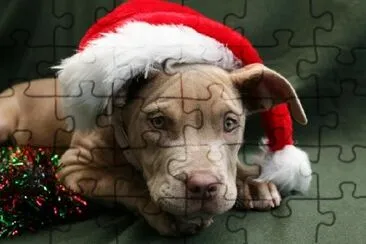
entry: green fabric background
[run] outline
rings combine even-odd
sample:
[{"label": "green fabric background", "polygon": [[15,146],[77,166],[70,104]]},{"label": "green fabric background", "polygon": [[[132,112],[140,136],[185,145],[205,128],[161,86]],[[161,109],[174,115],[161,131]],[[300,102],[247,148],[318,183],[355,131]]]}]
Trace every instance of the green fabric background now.
[{"label": "green fabric background", "polygon": [[[216,218],[212,226],[197,236],[181,239],[161,238],[141,220],[124,211],[109,211],[100,208],[96,209],[96,215],[85,221],[51,228],[37,233],[22,236],[9,241],[1,239],[2,243],[201,243],[366,243],[366,234],[364,230],[366,221],[366,115],[364,107],[366,103],[366,31],[366,2],[357,0],[186,0],[178,1],[230,26],[245,34],[257,48],[266,65],[279,71],[293,83],[300,96],[309,119],[309,125],[304,127],[295,124],[295,138],[298,144],[309,153],[314,173],[310,192],[305,196],[293,196],[285,199],[280,208],[269,212],[229,212]],[[104,0],[1,0],[0,5],[0,64],[1,90],[16,82],[23,82],[30,79],[50,76],[53,72],[48,68],[60,60],[72,54],[87,28],[98,18],[104,15],[122,1]],[[256,144],[263,133],[256,115],[249,119],[246,131],[246,145],[240,154],[245,161],[249,153],[256,149]]]}]

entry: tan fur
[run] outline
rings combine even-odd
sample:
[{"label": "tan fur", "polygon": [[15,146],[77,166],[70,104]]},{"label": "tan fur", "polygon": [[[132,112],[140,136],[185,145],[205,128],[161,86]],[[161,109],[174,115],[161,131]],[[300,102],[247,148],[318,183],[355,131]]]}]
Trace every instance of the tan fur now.
[{"label": "tan fur", "polygon": [[[182,232],[194,233],[198,230],[211,224],[213,216],[227,211],[233,207],[238,198],[244,202],[243,208],[267,209],[279,205],[280,197],[275,186],[270,183],[257,183],[251,180],[260,174],[259,166],[247,166],[238,161],[238,152],[242,143],[245,124],[245,111],[237,87],[238,80],[237,75],[209,65],[187,65],[176,67],[171,74],[160,73],[153,78],[137,93],[135,98],[127,101],[126,105],[120,108],[114,100],[113,113],[100,119],[99,124],[104,126],[87,132],[60,133],[60,129],[65,130],[66,126],[61,108],[61,100],[53,95],[59,94],[57,81],[50,79],[33,81],[27,90],[28,84],[22,84],[3,92],[0,102],[0,134],[1,140],[18,130],[27,130],[32,132],[32,138],[28,141],[27,137],[16,132],[15,137],[19,144],[30,144],[42,146],[70,146],[61,157],[63,168],[57,176],[68,187],[85,195],[109,201],[115,200],[138,212],[156,229],[163,235],[174,235]],[[208,199],[193,197],[198,194],[187,191],[187,180],[194,175],[209,179],[216,179],[214,194]],[[148,120],[159,115],[169,116],[170,120],[165,129],[155,129]],[[223,132],[223,120],[226,116],[233,116],[238,122],[238,127],[231,133]],[[193,216],[201,221],[185,221]],[[62,147],[59,152],[64,153]],[[46,96],[41,98],[36,95]]]},{"label": "tan fur", "polygon": [[2,92],[0,96],[0,112],[1,116],[0,125],[0,141],[6,140],[9,135],[13,135],[19,145],[24,145],[28,144],[45,147],[53,146],[59,148],[58,153],[62,153],[68,146],[72,137],[72,133],[66,130],[66,125],[62,111],[61,101],[55,94],[60,94],[57,81],[54,79],[42,79],[18,84]]}]

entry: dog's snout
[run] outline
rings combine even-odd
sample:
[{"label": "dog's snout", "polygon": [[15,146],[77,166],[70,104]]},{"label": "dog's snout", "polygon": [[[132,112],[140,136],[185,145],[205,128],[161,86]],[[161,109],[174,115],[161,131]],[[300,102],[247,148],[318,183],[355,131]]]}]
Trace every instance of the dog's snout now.
[{"label": "dog's snout", "polygon": [[218,181],[217,177],[210,173],[194,173],[188,178],[187,183],[187,188],[189,195],[193,197],[204,198],[209,198],[215,196],[218,190],[220,182]]}]

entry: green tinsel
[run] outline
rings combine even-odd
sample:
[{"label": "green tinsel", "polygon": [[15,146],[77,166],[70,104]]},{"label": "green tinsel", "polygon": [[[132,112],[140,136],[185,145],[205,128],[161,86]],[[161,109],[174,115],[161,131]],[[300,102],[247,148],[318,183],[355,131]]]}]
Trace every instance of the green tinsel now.
[{"label": "green tinsel", "polygon": [[88,204],[81,196],[65,188],[56,178],[55,174],[60,167],[59,156],[43,148],[19,147],[2,147],[0,153],[0,237],[7,237],[19,235],[26,231],[35,231],[41,228],[60,223],[71,218],[78,218],[83,216],[87,209]]}]

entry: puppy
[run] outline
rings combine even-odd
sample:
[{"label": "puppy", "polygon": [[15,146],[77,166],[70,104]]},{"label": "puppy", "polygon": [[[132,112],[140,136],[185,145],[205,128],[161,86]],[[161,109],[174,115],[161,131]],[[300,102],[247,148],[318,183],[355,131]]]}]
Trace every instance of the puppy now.
[{"label": "puppy", "polygon": [[[296,97],[296,93],[288,81],[277,73],[261,64],[252,64],[231,72],[212,65],[192,64],[188,65],[175,65],[168,73],[158,69],[147,78],[138,81],[128,89],[127,94],[118,94],[112,97],[104,113],[96,119],[98,127],[89,131],[67,130],[67,117],[62,108],[63,101],[57,79],[45,79],[17,85],[3,92],[0,101],[0,138],[3,142],[12,134],[19,145],[47,146],[57,148],[61,156],[62,170],[57,174],[61,182],[67,187],[86,196],[107,201],[116,201],[141,214],[150,225],[163,235],[193,234],[212,223],[212,218],[231,209],[238,200],[243,203],[240,208],[265,210],[279,205],[281,198],[276,186],[270,182],[258,182],[251,180],[260,174],[260,166],[247,166],[238,160],[238,152],[243,142],[246,115],[268,107],[268,101],[258,98],[264,94],[278,102],[282,102],[288,97]],[[295,108],[295,112],[300,114],[301,107]],[[257,97],[254,101],[249,97]]]}]

